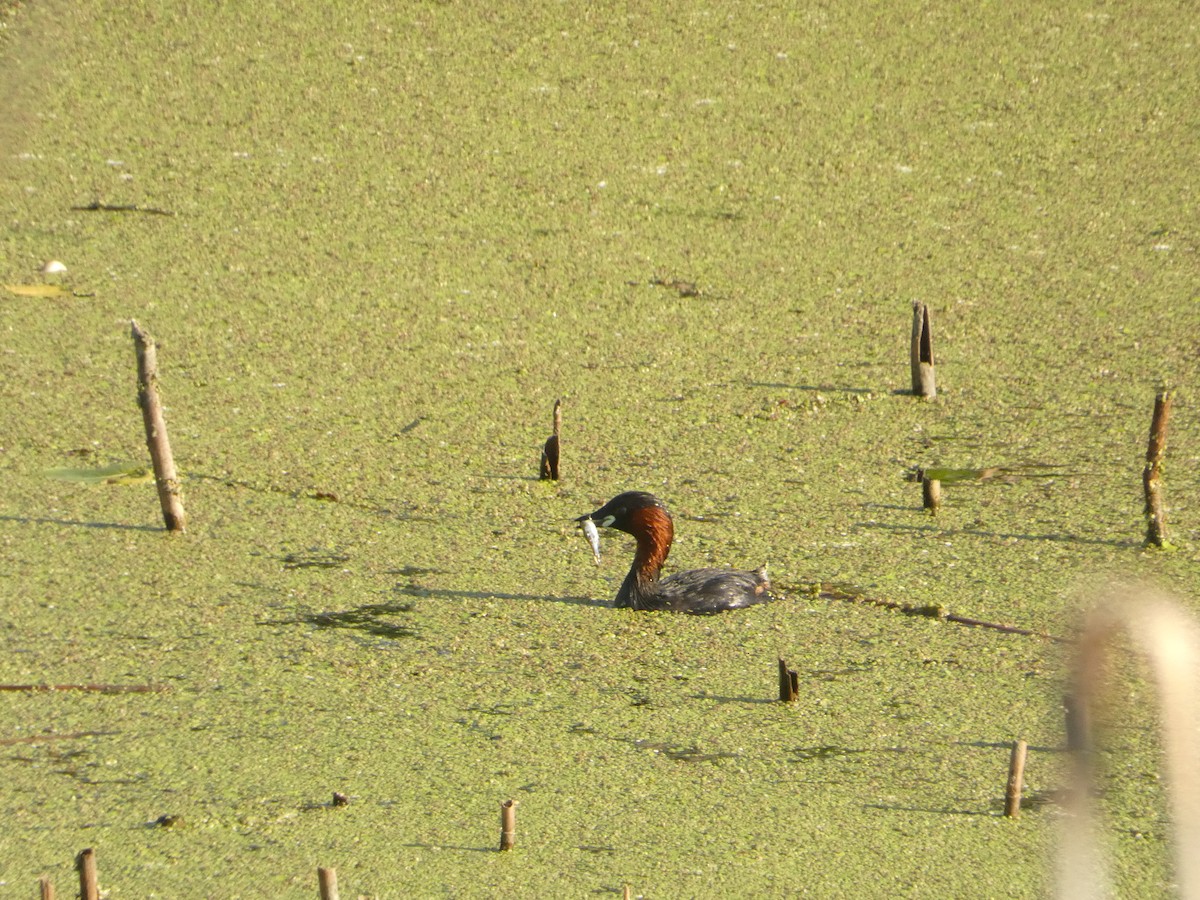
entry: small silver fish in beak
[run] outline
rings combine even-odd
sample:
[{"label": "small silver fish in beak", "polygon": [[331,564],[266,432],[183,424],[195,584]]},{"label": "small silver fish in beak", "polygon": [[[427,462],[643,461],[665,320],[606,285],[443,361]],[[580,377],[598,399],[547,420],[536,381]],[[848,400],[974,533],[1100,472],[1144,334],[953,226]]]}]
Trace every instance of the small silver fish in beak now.
[{"label": "small silver fish in beak", "polygon": [[591,546],[594,558],[597,565],[601,564],[600,543],[600,538],[597,526],[593,520],[589,518],[584,518],[581,522],[582,529]]}]

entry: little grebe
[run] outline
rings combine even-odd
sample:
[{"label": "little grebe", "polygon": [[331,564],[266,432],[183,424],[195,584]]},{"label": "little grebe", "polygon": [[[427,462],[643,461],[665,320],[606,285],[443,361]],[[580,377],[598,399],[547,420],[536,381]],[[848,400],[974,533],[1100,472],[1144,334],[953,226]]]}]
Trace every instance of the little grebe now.
[{"label": "little grebe", "polygon": [[660,572],[668,556],[673,538],[673,522],[671,516],[659,499],[646,492],[633,491],[620,494],[594,512],[576,519],[581,524],[590,520],[599,526],[614,528],[635,536],[637,547],[632,566],[616,597],[614,606],[644,610],[663,610],[696,614],[707,614],[746,607],[769,599],[769,586],[765,566],[753,572],[722,568],[706,568],[682,572],[660,580]]}]

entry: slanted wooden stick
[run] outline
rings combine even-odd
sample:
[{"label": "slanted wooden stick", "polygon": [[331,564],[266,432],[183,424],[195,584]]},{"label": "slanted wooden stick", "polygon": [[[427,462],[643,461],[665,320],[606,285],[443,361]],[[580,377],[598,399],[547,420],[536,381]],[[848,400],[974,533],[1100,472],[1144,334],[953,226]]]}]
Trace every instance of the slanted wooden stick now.
[{"label": "slanted wooden stick", "polygon": [[150,453],[165,524],[169,531],[185,532],[186,516],[182,501],[182,493],[169,442],[157,387],[157,371],[156,346],[151,336],[143,330],[135,320],[131,320],[131,332],[136,349],[138,372],[138,401],[142,411],[147,443]]},{"label": "slanted wooden stick", "polygon": [[321,900],[339,900],[336,871],[334,868],[330,868],[318,867],[318,876],[320,895]]},{"label": "slanted wooden stick", "polygon": [[501,819],[502,829],[500,841],[500,851],[506,851],[511,850],[515,843],[515,811],[518,801],[512,799],[501,802]]},{"label": "slanted wooden stick", "polygon": [[779,658],[778,662],[779,670],[779,698],[781,702],[792,702],[797,700],[799,683],[797,672],[789,668],[783,658]]},{"label": "slanted wooden stick", "polygon": [[912,392],[916,395],[931,399],[936,396],[936,390],[930,316],[928,307],[919,301],[913,301],[913,323],[910,349]]},{"label": "slanted wooden stick", "polygon": [[40,896],[40,900],[55,900],[55,893],[52,881],[49,876],[42,876],[39,880]]},{"label": "slanted wooden stick", "polygon": [[1152,545],[1161,548],[1167,546],[1165,514],[1163,503],[1163,488],[1161,472],[1161,463],[1165,451],[1167,430],[1172,398],[1171,391],[1163,390],[1157,393],[1155,403],[1143,477],[1147,531],[1145,541],[1146,546]]},{"label": "slanted wooden stick", "polygon": [[99,900],[98,875],[94,848],[87,848],[80,852],[77,858],[77,866],[80,878],[80,900]]},{"label": "slanted wooden stick", "polygon": [[1018,818],[1020,814],[1020,809],[1023,785],[1024,770],[1027,754],[1027,742],[1023,740],[1017,740],[1012,747],[1006,791],[1004,815],[1009,818]]},{"label": "slanted wooden stick", "polygon": [[553,433],[545,442],[541,457],[540,476],[541,480],[559,480],[560,436],[562,418],[562,398],[556,400],[553,413]]}]

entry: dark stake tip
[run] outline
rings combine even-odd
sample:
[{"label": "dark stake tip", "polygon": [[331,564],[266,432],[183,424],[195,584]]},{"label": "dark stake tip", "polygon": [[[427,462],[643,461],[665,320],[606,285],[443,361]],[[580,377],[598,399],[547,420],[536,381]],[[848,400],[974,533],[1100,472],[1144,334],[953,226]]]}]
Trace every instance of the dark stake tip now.
[{"label": "dark stake tip", "polygon": [[790,669],[783,658],[779,658],[778,662],[779,674],[779,698],[781,702],[792,702],[798,699],[799,678],[797,672]]},{"label": "dark stake tip", "polygon": [[560,437],[562,418],[562,399],[557,399],[554,406],[553,417],[553,431],[550,437],[545,442],[541,456],[539,475],[542,480],[559,480]]},{"label": "dark stake tip", "polygon": [[1005,810],[1004,815],[1009,818],[1019,818],[1020,811],[1025,765],[1027,753],[1027,743],[1023,740],[1018,740],[1013,745],[1011,752],[1005,799]]},{"label": "dark stake tip", "polygon": [[936,397],[936,389],[931,321],[928,307],[919,301],[913,301],[913,320],[910,349],[912,394],[930,399]]},{"label": "dark stake tip", "polygon": [[509,799],[500,803],[501,811],[501,823],[502,827],[499,850],[508,851],[512,849],[515,843],[515,814],[518,801]]},{"label": "dark stake tip", "polygon": [[1145,547],[1168,548],[1161,465],[1165,450],[1172,398],[1171,392],[1165,389],[1158,392],[1156,396],[1143,476],[1144,502],[1144,512],[1147,523]]},{"label": "dark stake tip", "polygon": [[95,851],[91,847],[79,852],[76,862],[80,879],[80,900],[99,900],[98,875]]},{"label": "dark stake tip", "polygon": [[332,805],[335,807],[343,807],[349,805],[350,801],[348,796],[343,793],[334,791],[332,797]]}]

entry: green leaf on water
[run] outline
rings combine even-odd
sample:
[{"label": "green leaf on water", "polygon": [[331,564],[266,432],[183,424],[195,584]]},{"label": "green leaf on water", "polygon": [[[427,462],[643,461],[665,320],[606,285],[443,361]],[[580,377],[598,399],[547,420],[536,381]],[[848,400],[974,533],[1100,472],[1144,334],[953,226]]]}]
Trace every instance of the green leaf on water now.
[{"label": "green leaf on water", "polygon": [[5,284],[4,289],[17,296],[43,298],[59,296],[67,292],[62,286],[54,284],[33,284],[29,285],[13,284]]},{"label": "green leaf on water", "polygon": [[104,467],[88,469],[76,468],[60,468],[48,470],[43,474],[56,480],[86,484],[107,484],[114,485],[137,484],[153,481],[153,474],[147,467],[126,462],[112,464]]},{"label": "green leaf on water", "polygon": [[939,481],[945,484],[950,484],[958,482],[990,480],[1003,471],[997,467],[991,467],[984,469],[936,468],[927,468],[923,470],[926,479]]}]

